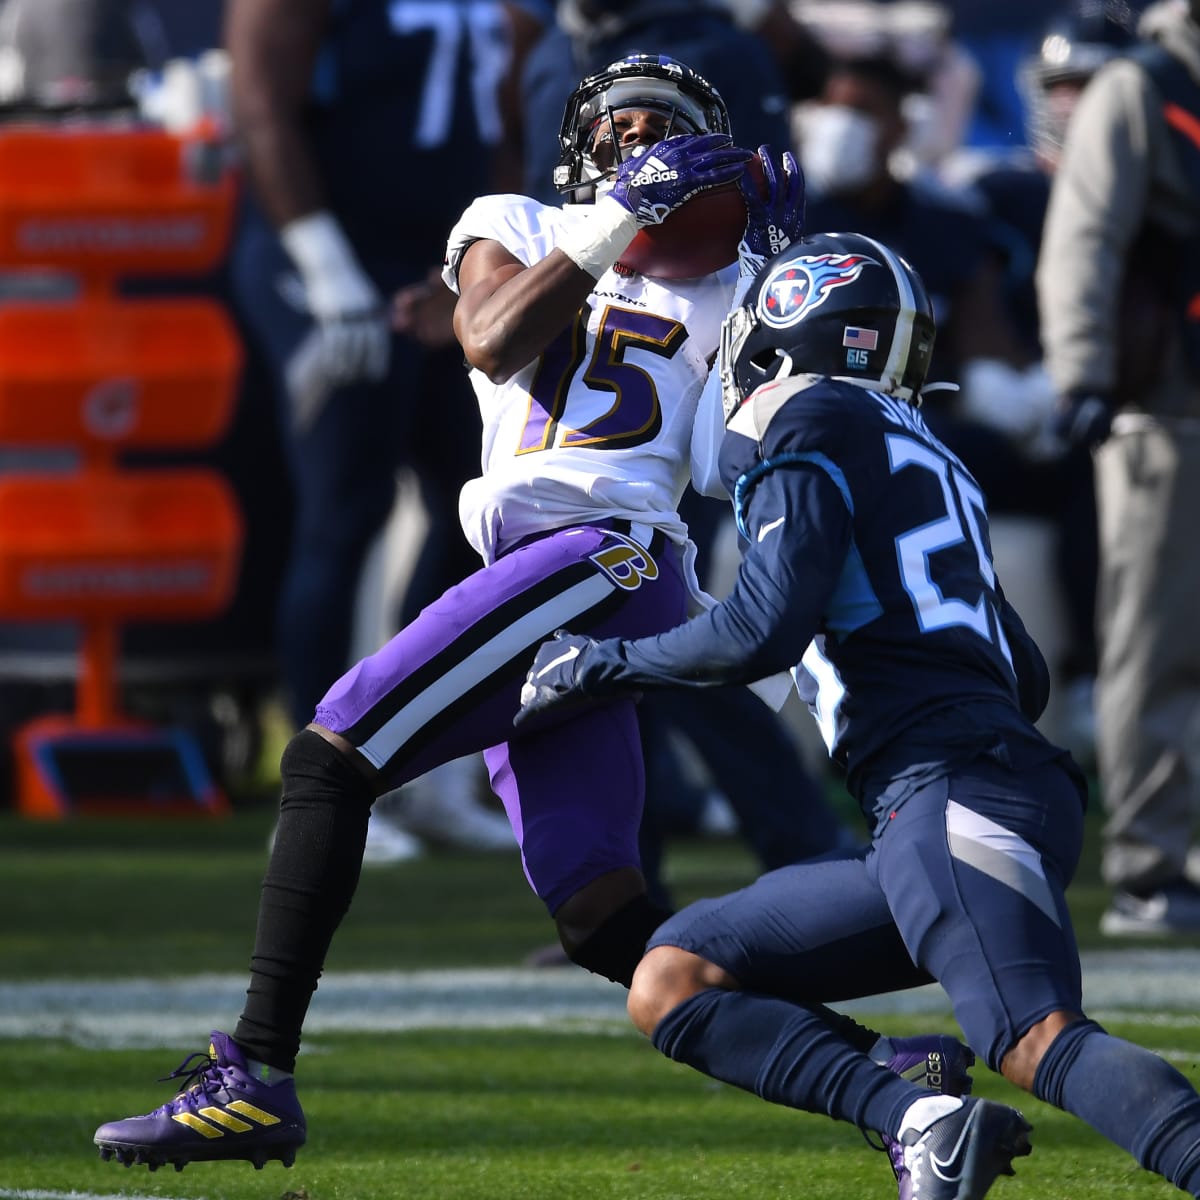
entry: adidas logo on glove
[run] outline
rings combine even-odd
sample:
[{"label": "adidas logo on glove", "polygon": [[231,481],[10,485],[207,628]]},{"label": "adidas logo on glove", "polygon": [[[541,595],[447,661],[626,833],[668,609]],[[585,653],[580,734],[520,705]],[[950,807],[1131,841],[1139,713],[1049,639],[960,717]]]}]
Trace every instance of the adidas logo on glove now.
[{"label": "adidas logo on glove", "polygon": [[678,179],[679,175],[677,170],[669,168],[657,158],[652,158],[629,179],[629,187],[641,187],[649,184],[670,182]]}]

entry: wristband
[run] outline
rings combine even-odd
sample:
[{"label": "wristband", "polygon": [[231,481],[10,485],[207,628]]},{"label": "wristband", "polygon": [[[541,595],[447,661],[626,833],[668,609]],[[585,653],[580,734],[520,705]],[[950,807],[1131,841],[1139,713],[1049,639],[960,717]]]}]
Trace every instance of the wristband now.
[{"label": "wristband", "polygon": [[639,227],[636,216],[613,198],[605,196],[595,203],[587,217],[563,233],[556,246],[579,267],[597,280],[616,263],[637,234]]},{"label": "wristband", "polygon": [[303,275],[307,277],[342,270],[359,271],[357,257],[337,219],[329,211],[321,210],[289,222],[280,231],[280,239],[289,256]]}]

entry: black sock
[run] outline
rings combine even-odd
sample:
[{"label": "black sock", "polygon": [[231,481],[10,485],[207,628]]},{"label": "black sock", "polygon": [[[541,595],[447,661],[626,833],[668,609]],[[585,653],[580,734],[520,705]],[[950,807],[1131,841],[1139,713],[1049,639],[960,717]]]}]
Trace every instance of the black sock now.
[{"label": "black sock", "polygon": [[373,793],[366,781],[340,751],[309,729],[293,737],[281,759],[283,788],[276,836],[262,888],[247,1000],[233,1037],[249,1056],[286,1071],[294,1071],[303,1023],[335,930],[349,907],[359,880]]},{"label": "black sock", "polygon": [[568,953],[572,961],[592,972],[629,987],[635,970],[645,951],[646,943],[658,927],[673,914],[651,900],[646,893],[634,897],[604,920],[587,939]]}]

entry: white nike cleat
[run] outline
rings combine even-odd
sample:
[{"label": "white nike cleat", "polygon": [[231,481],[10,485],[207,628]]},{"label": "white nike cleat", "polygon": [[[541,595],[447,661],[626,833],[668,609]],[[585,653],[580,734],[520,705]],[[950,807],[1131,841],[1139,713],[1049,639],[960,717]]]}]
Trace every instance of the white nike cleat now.
[{"label": "white nike cleat", "polygon": [[901,1131],[900,1141],[904,1146],[904,1163],[911,1177],[913,1200],[982,1200],[999,1174],[1013,1175],[1012,1159],[1031,1153],[1030,1126],[1019,1110],[994,1102],[966,1097],[956,1110],[934,1120],[924,1130],[910,1127]]}]

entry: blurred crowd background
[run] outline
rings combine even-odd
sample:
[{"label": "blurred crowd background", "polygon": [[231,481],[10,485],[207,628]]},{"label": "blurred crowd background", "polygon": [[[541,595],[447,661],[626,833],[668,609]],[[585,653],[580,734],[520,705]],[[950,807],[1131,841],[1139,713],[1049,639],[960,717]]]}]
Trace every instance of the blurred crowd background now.
[{"label": "blurred crowd background", "polygon": [[[457,490],[479,465],[479,420],[449,328],[450,297],[436,277],[445,233],[476,191],[518,191],[557,203],[552,181],[563,102],[579,78],[628,50],[670,52],[710,78],[729,103],[737,142],[791,144],[807,173],[809,230],[851,228],[889,241],[925,278],[940,320],[934,379],[958,386],[930,397],[927,419],[982,483],[992,517],[999,577],[1049,658],[1056,686],[1043,726],[1095,770],[1097,518],[1090,446],[1063,429],[1063,403],[1044,368],[1035,278],[1052,181],[1076,99],[1102,64],[1135,46],[1147,5],[1116,0],[946,0],[336,0],[298,5],[250,0],[0,0],[0,146],[19,129],[161,130],[206,148],[210,172],[233,183],[232,226],[218,262],[186,278],[121,279],[124,296],[206,295],[228,312],[242,349],[232,415],[217,440],[191,450],[140,447],[117,456],[124,467],[203,465],[229,482],[243,521],[235,585],[219,613],[188,621],[135,615],[118,626],[114,670],[121,715],[190,732],[217,784],[235,805],[261,801],[261,760],[305,720],[327,685],[474,564],[457,525]],[[75,709],[81,664],[78,620],[10,618],[0,608],[0,807],[18,807],[11,739],[31,720]],[[708,760],[712,731],[674,715],[655,726],[668,759],[650,763],[657,843],[675,831],[733,832],[757,820],[722,785],[726,765]],[[462,761],[413,786],[394,805],[393,839],[377,856],[401,859],[437,842],[505,850],[511,840],[475,763]],[[305,179],[290,198],[261,164],[297,129],[312,141],[320,198],[349,242],[341,277],[330,283],[278,234],[306,206]],[[735,534],[723,506],[688,500],[709,586],[720,593],[735,567]],[[80,302],[65,267],[52,273],[0,262],[0,308]],[[0,475],[74,471],[79,450],[22,442],[0,419]],[[402,79],[373,78],[364,34],[372,24],[411,41],[411,72]],[[827,771],[805,714],[786,710],[787,747],[814,778]],[[296,59],[270,59],[263,24],[295,21]],[[318,365],[348,336],[359,340],[342,375]],[[460,74],[472,82],[474,115],[462,112],[452,88]],[[438,125],[439,86],[450,87]]]}]

